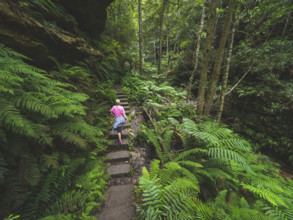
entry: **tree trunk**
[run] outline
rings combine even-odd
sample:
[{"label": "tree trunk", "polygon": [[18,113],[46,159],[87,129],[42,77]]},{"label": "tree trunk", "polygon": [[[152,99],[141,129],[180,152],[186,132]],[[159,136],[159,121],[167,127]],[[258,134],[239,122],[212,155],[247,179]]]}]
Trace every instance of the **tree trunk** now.
[{"label": "tree trunk", "polygon": [[282,34],[282,38],[281,38],[283,41],[286,32],[287,26],[289,22],[291,14],[291,10],[288,14],[284,28]]},{"label": "tree trunk", "polygon": [[157,60],[156,55],[157,57],[156,50],[156,46],[155,37],[153,42],[154,48],[154,60],[156,64]]},{"label": "tree trunk", "polygon": [[138,2],[139,8],[138,6],[139,14],[138,12],[139,16],[139,48],[140,64],[140,74],[144,73],[143,72],[143,61],[142,46],[142,0],[138,0]]},{"label": "tree trunk", "polygon": [[225,96],[227,85],[229,73],[229,71],[231,60],[233,47],[234,37],[236,25],[237,23],[235,18],[234,20],[235,22],[233,23],[231,36],[230,39],[229,47],[226,64],[224,73],[222,81],[222,88],[220,94],[220,98],[218,110],[217,115],[217,122],[219,123],[221,120],[221,118],[223,110]]},{"label": "tree trunk", "polygon": [[162,73],[161,72],[161,66],[162,52],[162,48],[163,32],[164,16],[166,1],[168,0],[163,0],[162,10],[160,22],[160,28],[159,43],[160,44],[159,47],[160,47],[159,50],[158,65],[158,74]]},{"label": "tree trunk", "polygon": [[208,90],[206,100],[204,106],[204,114],[207,115],[209,114],[213,100],[220,73],[221,66],[225,49],[225,47],[230,30],[232,21],[232,19],[235,7],[235,0],[230,0],[227,13],[225,17],[224,26],[221,37],[215,60],[214,66]]},{"label": "tree trunk", "polygon": [[[176,50],[177,43],[179,36],[179,32],[177,28],[176,35],[174,45],[174,47],[173,52],[171,49],[169,55],[167,52],[168,56],[168,65],[166,73],[165,78],[168,78],[168,76],[170,68],[172,68],[171,60],[171,56],[173,56],[175,54]],[[180,10],[179,12],[180,6],[180,0],[177,1],[177,6],[176,21],[176,25],[174,25],[178,27],[179,21],[179,16]],[[168,50],[168,47],[167,48]]]},{"label": "tree trunk", "polygon": [[216,17],[217,0],[212,0],[211,3],[210,9],[208,22],[207,33],[203,54],[203,62],[200,75],[200,80],[198,92],[198,99],[197,114],[201,115],[203,110],[204,101],[205,93],[207,78],[207,74],[209,62],[210,62],[211,46],[213,39],[215,27]]},{"label": "tree trunk", "polygon": [[197,38],[197,44],[196,48],[195,57],[194,67],[191,75],[189,81],[187,91],[187,100],[189,100],[191,91],[191,89],[194,77],[197,70],[198,65],[199,55],[201,39],[201,35],[203,30],[205,15],[205,0],[203,2],[202,14],[201,18],[200,25]]}]

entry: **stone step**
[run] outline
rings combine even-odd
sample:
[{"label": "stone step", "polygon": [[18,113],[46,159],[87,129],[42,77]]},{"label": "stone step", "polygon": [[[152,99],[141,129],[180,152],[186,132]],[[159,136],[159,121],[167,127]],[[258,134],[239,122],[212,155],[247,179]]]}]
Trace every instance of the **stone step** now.
[{"label": "stone step", "polygon": [[127,102],[128,101],[127,98],[121,98],[120,101],[123,102]]},{"label": "stone step", "polygon": [[108,146],[108,150],[112,150],[123,149],[128,149],[129,145],[128,140],[126,139],[122,139],[122,144],[119,144],[118,138],[115,140],[111,141],[109,145]]},{"label": "stone step", "polygon": [[106,162],[111,162],[124,161],[129,160],[130,157],[129,152],[130,151],[121,150],[123,151],[116,151],[108,153],[106,157],[107,157]]},{"label": "stone step", "polygon": [[124,107],[125,106],[129,106],[129,103],[127,101],[123,101],[123,103],[120,99],[121,103],[119,104]]},{"label": "stone step", "polygon": [[[118,138],[117,133],[117,131],[114,131],[112,134],[112,130],[109,135],[109,139],[113,139]],[[128,133],[128,131],[129,130],[125,129],[123,131],[122,137],[123,139],[127,137]]]},{"label": "stone step", "polygon": [[127,99],[128,98],[124,95],[122,96],[117,96],[117,97],[120,101],[123,100]]},{"label": "stone step", "polygon": [[121,185],[109,187],[106,192],[107,198],[106,204],[104,208],[101,213],[99,213],[95,216],[100,220],[129,220],[133,219],[135,215],[135,211],[133,203],[134,192],[134,188],[132,184],[128,184],[126,185]]},{"label": "stone step", "polygon": [[120,164],[116,165],[110,165],[110,167],[108,169],[108,174],[112,177],[116,177],[129,176],[130,174],[130,164]]}]

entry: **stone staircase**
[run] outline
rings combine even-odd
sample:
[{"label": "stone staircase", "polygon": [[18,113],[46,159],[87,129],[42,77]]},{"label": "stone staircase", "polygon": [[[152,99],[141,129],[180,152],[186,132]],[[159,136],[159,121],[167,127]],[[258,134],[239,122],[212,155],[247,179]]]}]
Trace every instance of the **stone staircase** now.
[{"label": "stone staircase", "polygon": [[[122,138],[122,144],[119,144],[118,139],[117,132],[113,133],[110,130],[109,138],[111,141],[108,147],[109,152],[106,157],[107,157],[106,161],[109,165],[108,172],[111,177],[110,181],[110,185],[107,190],[106,193],[107,198],[103,208],[96,216],[100,220],[129,220],[134,219],[135,214],[133,202],[134,197],[133,186],[131,179],[131,168],[130,159],[129,144],[127,139],[130,127],[130,122],[124,128]],[[126,97],[122,91],[117,89],[117,98],[121,101],[120,105],[124,107],[127,117],[129,117],[130,111],[129,104]]]}]

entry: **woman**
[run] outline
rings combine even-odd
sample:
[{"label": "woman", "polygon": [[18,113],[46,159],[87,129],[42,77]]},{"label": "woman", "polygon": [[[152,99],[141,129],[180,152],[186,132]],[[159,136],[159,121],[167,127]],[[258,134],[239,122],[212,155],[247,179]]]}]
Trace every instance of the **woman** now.
[{"label": "woman", "polygon": [[[128,119],[126,115],[125,116],[125,111],[123,107],[121,106],[120,105],[120,101],[118,98],[116,101],[116,105],[112,107],[111,111],[110,109],[111,114],[115,117],[115,119],[112,132],[116,129],[117,129],[118,138],[119,140],[119,144],[122,144],[122,141],[121,136],[122,132],[121,127],[125,125],[127,120],[128,123]],[[126,122],[125,120],[126,118]]]}]

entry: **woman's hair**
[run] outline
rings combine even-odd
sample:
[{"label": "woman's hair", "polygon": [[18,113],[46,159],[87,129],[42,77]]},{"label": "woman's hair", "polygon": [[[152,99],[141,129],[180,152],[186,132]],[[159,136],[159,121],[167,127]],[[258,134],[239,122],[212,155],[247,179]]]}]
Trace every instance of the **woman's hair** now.
[{"label": "woman's hair", "polygon": [[118,99],[116,99],[116,104],[120,104],[120,100]]}]

